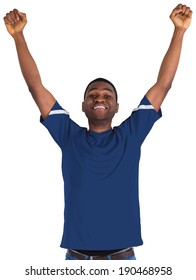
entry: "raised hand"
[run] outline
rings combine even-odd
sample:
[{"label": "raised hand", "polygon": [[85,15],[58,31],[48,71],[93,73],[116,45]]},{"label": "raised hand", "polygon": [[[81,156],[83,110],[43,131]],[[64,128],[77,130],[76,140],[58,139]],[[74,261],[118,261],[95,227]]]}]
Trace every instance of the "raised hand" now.
[{"label": "raised hand", "polygon": [[172,12],[170,16],[170,18],[174,24],[176,28],[186,29],[185,30],[189,27],[189,26],[191,22],[192,14],[192,12],[190,8],[185,5],[180,4],[176,6],[176,7]]},{"label": "raised hand", "polygon": [[17,9],[12,10],[14,11],[10,11],[9,14],[8,12],[4,18],[4,22],[8,32],[11,36],[15,36],[13,35],[19,32],[22,32],[27,22],[26,14],[24,13],[19,12]]}]

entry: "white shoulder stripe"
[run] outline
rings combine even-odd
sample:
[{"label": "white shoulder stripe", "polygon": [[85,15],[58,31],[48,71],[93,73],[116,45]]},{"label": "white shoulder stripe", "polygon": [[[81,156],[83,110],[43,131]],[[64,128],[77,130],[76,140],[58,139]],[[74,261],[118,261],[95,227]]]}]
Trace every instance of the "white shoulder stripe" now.
[{"label": "white shoulder stripe", "polygon": [[137,111],[141,109],[148,109],[146,110],[150,109],[154,109],[155,108],[151,105],[141,105],[136,108],[132,110],[134,111]]},{"label": "white shoulder stripe", "polygon": [[50,111],[49,115],[62,114],[70,115],[69,114],[66,110],[58,109],[60,110],[54,110]]}]

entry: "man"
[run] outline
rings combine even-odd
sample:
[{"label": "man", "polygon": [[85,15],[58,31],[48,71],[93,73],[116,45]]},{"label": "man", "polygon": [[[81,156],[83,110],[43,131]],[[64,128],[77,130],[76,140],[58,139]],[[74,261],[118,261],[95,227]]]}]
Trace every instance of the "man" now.
[{"label": "man", "polygon": [[64,181],[65,198],[64,229],[61,247],[68,249],[66,259],[74,260],[101,259],[112,260],[135,259],[133,247],[143,244],[141,236],[138,190],[138,174],[141,145],[154,124],[161,116],[160,107],[172,84],[179,62],[184,34],[191,22],[192,12],[186,5],[179,4],[172,12],[170,17],[174,25],[174,31],[169,48],[162,62],[156,83],[149,89],[139,105],[132,113],[130,117],[119,126],[112,128],[112,119],[118,110],[117,93],[113,84],[106,79],[100,78],[91,82],[86,89],[82,108],[88,119],[90,129],[81,128],[69,118],[69,114],[60,106],[53,96],[43,85],[36,65],[29,51],[23,34],[23,30],[27,22],[26,15],[15,9],[7,14],[4,19],[7,30],[14,40],[22,73],[29,89],[41,113],[41,121],[47,128],[54,139],[62,150],[62,169]]}]

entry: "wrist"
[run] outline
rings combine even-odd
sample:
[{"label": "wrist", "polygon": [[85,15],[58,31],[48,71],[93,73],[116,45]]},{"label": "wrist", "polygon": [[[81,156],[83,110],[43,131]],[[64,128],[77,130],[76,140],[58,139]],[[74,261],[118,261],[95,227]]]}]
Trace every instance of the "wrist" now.
[{"label": "wrist", "polygon": [[175,34],[179,36],[182,36],[183,37],[186,31],[186,29],[182,27],[175,27],[174,31],[174,35]]},{"label": "wrist", "polygon": [[176,32],[184,34],[187,29],[188,28],[186,28],[182,26],[175,26],[175,30]]},{"label": "wrist", "polygon": [[11,35],[15,41],[20,40],[22,38],[23,40],[24,36],[22,31],[19,32],[16,32],[12,34]]}]

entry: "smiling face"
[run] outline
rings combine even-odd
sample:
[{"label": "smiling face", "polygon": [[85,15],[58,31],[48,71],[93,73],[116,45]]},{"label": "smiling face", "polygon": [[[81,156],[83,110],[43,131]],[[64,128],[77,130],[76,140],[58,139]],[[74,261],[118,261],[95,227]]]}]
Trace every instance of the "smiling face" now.
[{"label": "smiling face", "polygon": [[111,122],[114,116],[118,111],[119,105],[116,100],[116,96],[115,92],[113,88],[109,83],[105,82],[93,82],[87,89],[84,102],[82,104],[82,109],[83,111],[86,115],[89,121],[89,122],[93,121],[102,121]]}]

